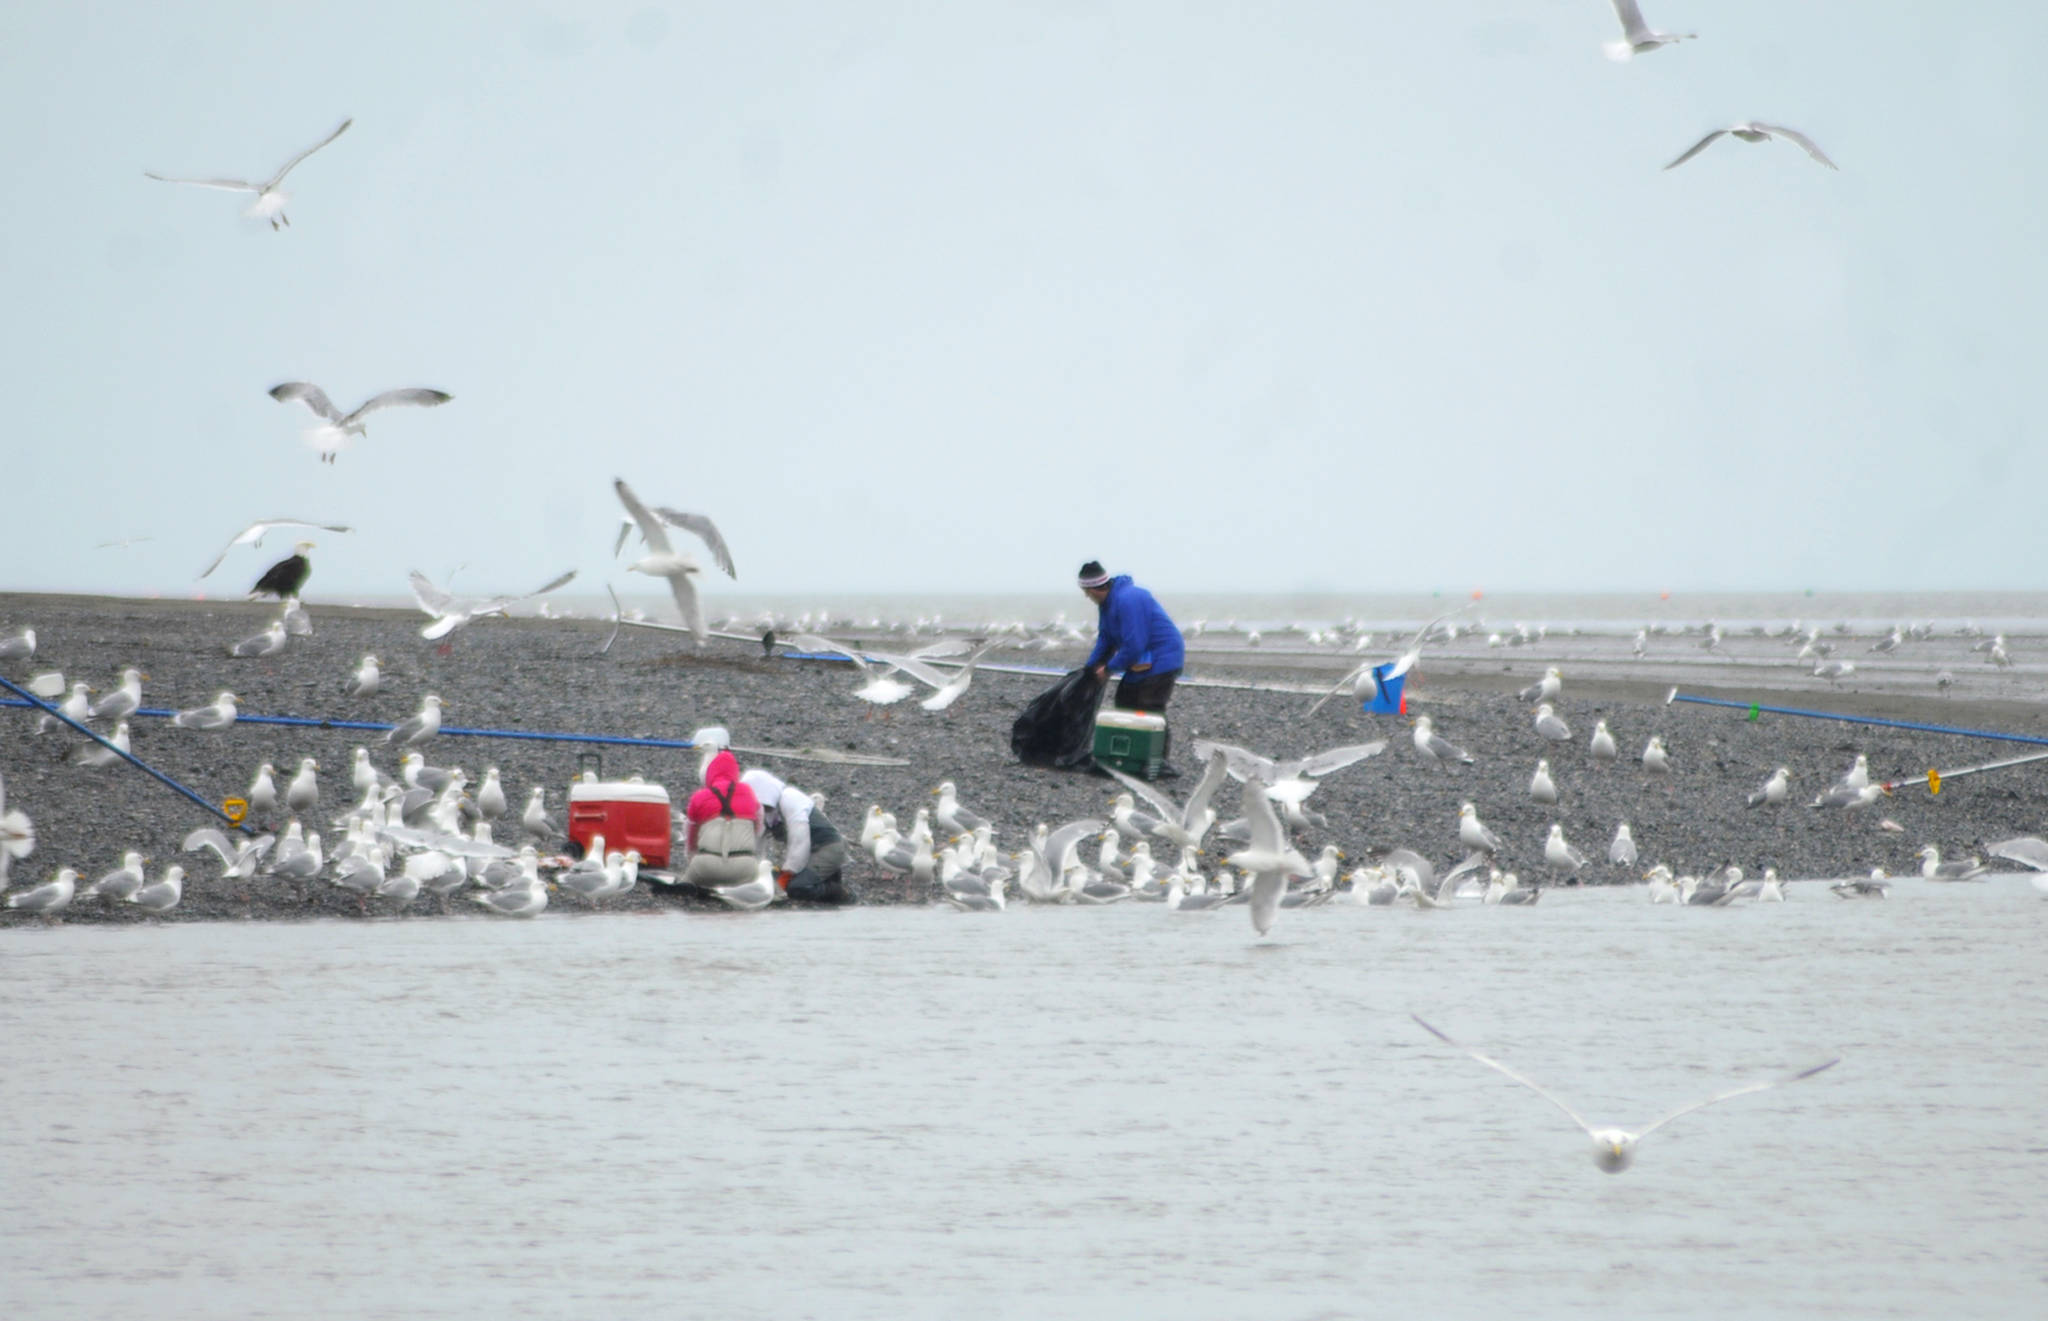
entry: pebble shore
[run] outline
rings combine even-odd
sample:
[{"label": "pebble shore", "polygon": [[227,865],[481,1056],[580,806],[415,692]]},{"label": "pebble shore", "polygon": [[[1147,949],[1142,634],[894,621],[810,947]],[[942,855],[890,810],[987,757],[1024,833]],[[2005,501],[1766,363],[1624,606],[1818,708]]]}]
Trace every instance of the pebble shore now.
[{"label": "pebble shore", "polygon": [[[1299,692],[1183,684],[1171,705],[1177,795],[1193,785],[1192,740],[1212,737],[1281,757],[1385,737],[1386,752],[1330,776],[1310,801],[1329,827],[1299,841],[1310,849],[1335,842],[1353,865],[1388,847],[1409,847],[1445,866],[1458,858],[1458,804],[1470,800],[1506,845],[1502,862],[1529,884],[1633,882],[1653,862],[1698,872],[1726,863],[1800,879],[1914,870],[1923,843],[1959,858],[1997,840],[2040,831],[2048,762],[1908,789],[1855,811],[1806,808],[1861,752],[1880,781],[2028,753],[2025,745],[1666,703],[1657,682],[1575,685],[1568,669],[1557,709],[1572,727],[1569,742],[1545,743],[1513,690],[1541,674],[1543,656],[1517,657],[1512,665],[1435,664],[1426,656],[1411,686],[1411,713],[1430,712],[1439,734],[1473,754],[1473,766],[1439,767],[1415,752],[1406,719],[1365,714],[1341,699],[1304,719],[1312,698]],[[424,693],[442,696],[448,726],[683,739],[705,724],[727,725],[739,747],[803,749],[902,759],[901,767],[743,756],[828,799],[828,814],[851,836],[871,802],[907,821],[941,780],[953,779],[966,806],[996,821],[1005,851],[1021,847],[1032,824],[1105,814],[1115,786],[1097,777],[1024,769],[1009,754],[1009,726],[1049,677],[984,671],[947,714],[928,714],[907,701],[881,714],[849,696],[856,680],[846,666],[766,657],[758,646],[721,640],[694,654],[674,635],[629,630],[601,657],[611,624],[591,620],[489,619],[457,632],[446,655],[419,637],[416,613],[310,605],[314,631],[271,659],[229,660],[227,645],[260,630],[277,613],[271,605],[0,595],[0,630],[31,624],[40,636],[36,657],[0,669],[13,682],[52,668],[105,690],[128,664],[145,671],[144,708],[189,709],[232,689],[244,713],[392,723],[415,712]],[[88,881],[112,868],[127,848],[146,853],[152,879],[174,860],[189,872],[184,902],[163,917],[84,899],[59,915],[66,922],[361,919],[357,898],[323,880],[223,882],[210,854],[178,855],[179,841],[209,815],[129,766],[86,770],[65,761],[79,740],[67,731],[35,735],[35,712],[0,708],[0,767],[9,803],[34,819],[38,847],[13,868],[17,891],[70,864]],[[244,792],[260,762],[276,766],[280,788],[304,755],[319,761],[322,801],[306,825],[335,838],[330,821],[355,800],[347,776],[354,748],[367,746],[380,769],[396,772],[397,751],[362,731],[240,723],[222,732],[193,732],[142,716],[131,722],[134,753],[215,802]],[[442,735],[419,747],[432,765],[498,766],[515,814],[538,783],[559,817],[580,751],[602,751],[607,777],[638,774],[666,784],[678,807],[694,784],[693,753]],[[2034,708],[1887,698],[1875,715],[2034,733],[2042,722]],[[863,904],[928,902],[860,859],[848,871]],[[1594,861],[1574,877],[1546,868],[1542,844],[1553,821]],[[1791,768],[1792,806],[1749,810],[1744,799],[1776,765]],[[381,658],[384,689],[370,700],[345,699],[342,684],[365,651]],[[1249,658],[1213,663],[1196,654],[1188,677],[1263,681]],[[1642,855],[1634,869],[1607,865],[1607,842],[1627,819]],[[1532,803],[1527,786],[1538,757],[1547,757],[1561,796],[1555,807]],[[1595,721],[1605,718],[1622,749],[1617,763],[1597,763],[1587,749]],[[1636,760],[1651,734],[1662,736],[1675,770],[1649,776]],[[641,890],[604,904],[606,911],[650,910],[688,903]],[[439,919],[440,907],[424,896],[400,912],[373,902],[372,918]],[[995,652],[991,661],[1071,666],[1081,654]],[[586,911],[573,896],[559,895],[549,915]],[[1352,661],[1330,656],[1326,684]],[[485,921],[482,910],[457,902],[456,915]],[[0,910],[0,926],[38,920]],[[1237,815],[1235,789],[1227,789],[1221,810]],[[1284,683],[1314,682],[1295,666]],[[499,841],[522,842],[509,821]]]}]

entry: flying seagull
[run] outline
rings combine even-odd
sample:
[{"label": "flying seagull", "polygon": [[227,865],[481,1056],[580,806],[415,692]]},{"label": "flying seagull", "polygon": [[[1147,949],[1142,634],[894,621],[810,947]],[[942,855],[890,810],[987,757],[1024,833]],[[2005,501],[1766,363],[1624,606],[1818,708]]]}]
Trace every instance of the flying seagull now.
[{"label": "flying seagull", "polygon": [[1697,39],[1697,34],[1678,34],[1651,30],[1644,20],[1636,0],[1612,0],[1614,10],[1623,27],[1623,37],[1603,43],[1603,52],[1611,61],[1624,62],[1639,54],[1647,53],[1663,46],[1685,40]]},{"label": "flying seagull", "polygon": [[1791,128],[1754,121],[1747,121],[1712,131],[1663,168],[1668,170],[1684,164],[1722,136],[1731,134],[1745,142],[1760,143],[1775,137],[1782,137],[1799,145],[1816,161],[1831,169],[1839,169],[1810,138]]},{"label": "flying seagull", "polygon": [[263,519],[250,524],[229,541],[199,575],[199,580],[208,577],[218,566],[229,552],[240,544],[260,547],[267,532],[282,527],[300,527],[338,533],[347,533],[353,530],[349,525],[328,525],[292,518]]},{"label": "flying seagull", "polygon": [[319,452],[322,463],[333,463],[339,451],[347,446],[353,437],[366,434],[366,426],[361,419],[367,414],[378,409],[398,405],[438,406],[451,400],[453,396],[441,390],[422,387],[410,387],[387,390],[370,398],[350,413],[342,414],[319,387],[310,383],[293,381],[273,386],[268,393],[279,402],[300,401],[326,422],[307,433],[308,443]]},{"label": "flying seagull", "polygon": [[1418,1016],[1411,1015],[1415,1022],[1440,1040],[1535,1092],[1567,1114],[1593,1141],[1595,1163],[1606,1173],[1617,1174],[1627,1169],[1632,1162],[1636,1145],[1653,1131],[1678,1117],[1732,1098],[1766,1090],[1778,1085],[1805,1079],[1832,1067],[1841,1061],[1839,1056],[1820,1064],[1783,1077],[1756,1082],[1722,1092],[1663,1115],[1638,1131],[1632,1132],[1618,1128],[1596,1128],[1554,1095],[1505,1065],[1454,1040]]},{"label": "flying seagull", "polygon": [[289,198],[281,190],[281,184],[288,173],[307,157],[332,142],[351,126],[353,118],[345,120],[325,138],[291,158],[266,182],[259,184],[236,179],[171,177],[145,171],[146,177],[160,181],[257,194],[246,214],[266,219],[274,230],[290,224],[282,209]]},{"label": "flying seagull", "polygon": [[[665,508],[658,514],[644,505],[623,479],[615,479],[615,491],[642,535],[649,553],[629,567],[633,571],[666,579],[683,621],[700,647],[708,634],[693,576],[702,570],[693,558],[675,551],[666,527],[678,526],[700,537],[719,565],[731,577],[736,578],[731,558],[720,533],[709,518]],[[624,541],[625,531],[623,527],[615,544],[615,554]]]},{"label": "flying seagull", "polygon": [[476,619],[492,615],[503,615],[510,605],[555,591],[576,577],[576,570],[569,571],[533,592],[463,602],[437,587],[416,569],[409,574],[409,581],[420,609],[432,617],[432,622],[421,629],[421,636],[429,640],[439,639]]}]

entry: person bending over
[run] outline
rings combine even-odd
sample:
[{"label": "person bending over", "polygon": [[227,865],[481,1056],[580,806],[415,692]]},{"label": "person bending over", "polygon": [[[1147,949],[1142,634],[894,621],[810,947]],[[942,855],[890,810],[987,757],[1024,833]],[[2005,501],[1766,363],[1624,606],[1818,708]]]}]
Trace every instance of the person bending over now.
[{"label": "person bending over", "polygon": [[828,904],[847,904],[856,901],[841,875],[849,852],[842,836],[810,796],[764,769],[747,769],[741,783],[761,805],[766,832],[783,845],[783,855],[777,878],[791,900]]},{"label": "person bending over", "polygon": [[703,786],[687,801],[686,863],[681,880],[704,889],[744,884],[757,875],[763,814],[755,792],[742,779],[737,761],[729,751],[720,751],[706,763]]},{"label": "person bending over", "polygon": [[[1097,641],[1085,665],[1105,682],[1112,667],[1123,671],[1113,699],[1116,708],[1157,713],[1163,717],[1184,663],[1184,648],[1181,632],[1152,594],[1135,583],[1129,575],[1109,575],[1097,560],[1083,564],[1078,578],[1081,589],[1098,608]],[[1162,749],[1162,760],[1171,752],[1170,729]]]}]

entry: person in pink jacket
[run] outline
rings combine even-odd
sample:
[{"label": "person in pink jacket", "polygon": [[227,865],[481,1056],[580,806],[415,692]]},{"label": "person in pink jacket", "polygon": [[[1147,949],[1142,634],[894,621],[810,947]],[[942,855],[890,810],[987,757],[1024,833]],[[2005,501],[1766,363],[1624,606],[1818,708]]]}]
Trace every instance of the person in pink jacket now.
[{"label": "person in pink jacket", "polygon": [[686,862],[683,879],[700,887],[717,887],[741,884],[754,879],[758,869],[763,815],[755,791],[741,780],[739,765],[730,752],[721,750],[706,764],[703,786],[692,795],[686,806],[687,829],[685,842]]}]

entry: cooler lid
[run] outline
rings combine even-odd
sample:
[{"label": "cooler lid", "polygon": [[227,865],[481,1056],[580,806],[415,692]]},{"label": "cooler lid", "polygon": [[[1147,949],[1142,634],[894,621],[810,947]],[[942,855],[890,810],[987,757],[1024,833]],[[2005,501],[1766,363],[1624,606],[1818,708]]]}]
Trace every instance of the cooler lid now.
[{"label": "cooler lid", "polygon": [[1097,713],[1096,726],[1103,727],[1149,731],[1165,731],[1166,722],[1163,716],[1152,713],[1118,709],[1108,709]]},{"label": "cooler lid", "polygon": [[607,801],[669,804],[670,800],[665,786],[636,779],[627,781],[592,781],[571,783],[570,802]]}]

